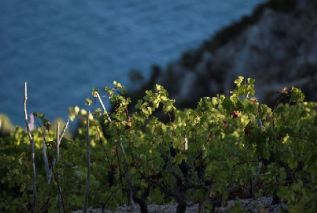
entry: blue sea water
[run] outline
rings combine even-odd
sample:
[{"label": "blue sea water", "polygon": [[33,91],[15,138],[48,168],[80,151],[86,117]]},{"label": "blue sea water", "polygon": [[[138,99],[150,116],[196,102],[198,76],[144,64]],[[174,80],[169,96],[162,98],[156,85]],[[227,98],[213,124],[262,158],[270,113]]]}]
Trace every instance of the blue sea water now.
[{"label": "blue sea water", "polygon": [[129,69],[137,69],[148,77],[151,64],[158,64],[163,66],[169,62],[178,58],[184,50],[197,47],[203,40],[207,39],[220,28],[237,20],[243,15],[250,14],[255,6],[264,0],[159,0],[154,1],[138,0],[96,0],[92,1],[82,0],[1,0],[0,5],[0,112],[8,115],[15,124],[23,124],[23,98],[24,82],[27,81],[29,86],[29,112],[38,111],[44,112],[51,118],[61,117],[66,118],[69,106],[82,105],[85,98],[89,96],[91,88],[109,85],[115,80],[127,85]]}]

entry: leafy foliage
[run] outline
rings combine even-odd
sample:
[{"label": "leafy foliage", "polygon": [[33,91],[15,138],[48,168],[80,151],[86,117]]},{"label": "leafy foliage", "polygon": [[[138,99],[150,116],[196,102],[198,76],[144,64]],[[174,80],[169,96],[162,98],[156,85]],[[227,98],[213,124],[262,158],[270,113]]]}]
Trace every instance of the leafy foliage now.
[{"label": "leafy foliage", "polygon": [[[37,176],[38,199],[37,212],[53,211],[59,208],[58,199],[62,199],[64,212],[83,208],[86,168],[85,158],[86,122],[87,110],[94,111],[90,117],[91,165],[91,191],[89,199],[89,206],[115,208],[126,203],[137,202],[143,212],[147,212],[146,203],[158,203],[177,202],[177,212],[184,212],[188,203],[197,203],[202,208],[211,210],[224,204],[229,199],[263,196],[273,196],[286,203],[290,212],[315,212],[317,208],[317,103],[305,101],[304,96],[298,88],[291,88],[282,94],[289,97],[289,103],[281,103],[273,110],[255,98],[254,80],[240,77],[234,81],[236,87],[229,97],[222,95],[202,98],[195,109],[178,110],[174,105],[175,101],[169,98],[167,91],[161,86],[157,84],[153,90],[146,91],[145,95],[130,113],[129,108],[131,101],[127,96],[121,83],[114,82],[114,88],[105,88],[103,92],[94,89],[91,97],[86,100],[88,109],[70,108],[70,119],[78,119],[79,126],[72,140],[64,138],[61,143],[60,159],[55,163],[56,149],[56,134],[52,128],[47,128],[49,122],[41,112],[35,114],[45,128],[39,127],[32,131],[36,147],[36,163],[39,170]],[[31,180],[31,162],[28,135],[18,126],[14,132],[1,138],[0,173],[0,212],[27,212],[31,204],[32,185]],[[43,139],[47,149],[47,160],[52,171],[53,181],[48,184],[43,151]],[[114,110],[109,115],[102,104],[106,94]]]}]

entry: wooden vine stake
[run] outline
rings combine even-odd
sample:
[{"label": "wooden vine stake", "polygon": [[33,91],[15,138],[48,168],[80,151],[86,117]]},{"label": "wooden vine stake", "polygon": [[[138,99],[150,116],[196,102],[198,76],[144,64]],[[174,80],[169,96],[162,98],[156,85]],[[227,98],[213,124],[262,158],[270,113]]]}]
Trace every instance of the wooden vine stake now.
[{"label": "wooden vine stake", "polygon": [[87,120],[86,137],[86,151],[87,167],[87,171],[86,184],[85,193],[84,208],[83,212],[86,213],[88,212],[88,200],[90,188],[90,160],[90,144],[89,129],[90,121],[89,123],[90,111],[88,111],[87,116]]},{"label": "wooden vine stake", "polygon": [[27,110],[27,101],[28,97],[27,92],[27,82],[25,82],[24,95],[24,107],[25,123],[28,135],[30,141],[32,156],[32,164],[33,174],[32,181],[33,187],[32,206],[32,213],[36,212],[35,211],[36,205],[36,176],[35,157],[35,146],[32,134],[29,126],[29,122]]}]

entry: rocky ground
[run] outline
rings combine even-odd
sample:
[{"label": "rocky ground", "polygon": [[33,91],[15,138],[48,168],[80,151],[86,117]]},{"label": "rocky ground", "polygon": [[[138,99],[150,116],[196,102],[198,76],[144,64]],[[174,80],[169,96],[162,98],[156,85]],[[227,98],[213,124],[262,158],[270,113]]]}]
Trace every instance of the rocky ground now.
[{"label": "rocky ground", "polygon": [[[286,206],[282,204],[278,204],[272,205],[272,197],[261,197],[256,199],[250,199],[232,200],[227,202],[227,205],[216,209],[215,212],[218,213],[227,213],[234,209],[234,208],[239,206],[247,212],[252,213],[277,213],[282,211],[280,210],[286,209]],[[153,205],[148,205],[148,209],[150,213],[176,213],[176,205],[171,204],[167,205],[157,205],[151,204]],[[114,213],[135,213],[140,212],[139,207],[132,208],[128,206],[124,206],[117,209]],[[194,205],[187,207],[186,213],[198,213],[198,205]],[[98,213],[103,212],[108,213],[112,212],[106,210],[102,211],[101,209],[91,209],[87,212],[92,213]],[[80,213],[83,211],[75,211],[72,213]]]}]

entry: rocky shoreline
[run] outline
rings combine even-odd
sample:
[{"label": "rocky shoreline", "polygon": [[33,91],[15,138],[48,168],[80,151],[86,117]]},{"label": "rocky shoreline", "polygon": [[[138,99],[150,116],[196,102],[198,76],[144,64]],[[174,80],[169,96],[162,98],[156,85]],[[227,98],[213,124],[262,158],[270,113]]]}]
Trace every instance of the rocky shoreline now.
[{"label": "rocky shoreline", "polygon": [[301,88],[310,100],[316,100],[317,96],[315,92],[317,88],[317,54],[317,0],[271,0],[258,6],[251,16],[243,17],[240,21],[229,26],[220,31],[209,40],[203,43],[199,48],[185,52],[179,60],[171,63],[164,69],[155,65],[152,69],[152,75],[147,82],[143,82],[139,90],[133,92],[131,96],[140,97],[145,89],[151,89],[155,83],[162,84],[177,101],[178,107],[193,107],[200,97],[211,96],[220,93],[228,93],[232,87],[232,81],[239,75],[255,78],[257,95],[260,100],[271,103],[281,90],[285,87],[295,86]]}]

